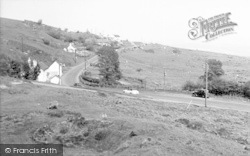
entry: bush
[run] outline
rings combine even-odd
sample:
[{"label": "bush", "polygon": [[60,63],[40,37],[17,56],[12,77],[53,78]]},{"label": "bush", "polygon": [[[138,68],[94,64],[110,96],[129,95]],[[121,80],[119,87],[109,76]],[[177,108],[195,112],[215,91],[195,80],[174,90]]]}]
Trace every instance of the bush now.
[{"label": "bush", "polygon": [[217,95],[242,95],[243,91],[242,92],[242,87],[236,82],[231,81],[227,81],[220,78],[219,78],[212,80],[209,84],[209,89],[210,93]]},{"label": "bush", "polygon": [[64,41],[67,42],[72,42],[78,40],[72,37],[73,36],[68,35],[67,37],[66,35]]},{"label": "bush", "polygon": [[86,48],[86,50],[93,51],[95,51],[95,49],[93,45],[87,45]]},{"label": "bush", "polygon": [[7,75],[11,77],[18,78],[24,78],[30,80],[36,80],[40,72],[40,67],[38,63],[37,66],[33,68],[30,68],[29,63],[28,65],[27,59],[22,62],[16,61],[17,60],[12,60],[3,54],[1,54],[0,57],[0,75],[3,76],[7,76]]},{"label": "bush", "polygon": [[49,35],[54,38],[56,39],[60,39],[61,37],[61,33],[59,32],[54,31],[50,31],[49,33],[48,31],[48,35]]},{"label": "bush", "polygon": [[46,45],[50,45],[50,41],[46,39],[43,39],[43,43]]},{"label": "bush", "polygon": [[195,83],[191,81],[187,81],[183,86],[182,88],[183,90],[194,91],[194,90],[204,88],[204,85],[200,83]]},{"label": "bush", "polygon": [[250,98],[250,81],[249,81],[245,83],[243,87],[243,95],[246,97]]},{"label": "bush", "polygon": [[42,23],[42,19],[39,19],[37,23],[39,25],[43,24]]},{"label": "bush", "polygon": [[82,79],[88,82],[93,83],[99,84],[100,82],[100,80],[95,78],[92,78],[88,76],[84,75],[80,76],[82,77]]},{"label": "bush", "polygon": [[154,53],[154,50],[152,49],[147,49],[149,50],[144,50],[145,52],[150,53]]}]

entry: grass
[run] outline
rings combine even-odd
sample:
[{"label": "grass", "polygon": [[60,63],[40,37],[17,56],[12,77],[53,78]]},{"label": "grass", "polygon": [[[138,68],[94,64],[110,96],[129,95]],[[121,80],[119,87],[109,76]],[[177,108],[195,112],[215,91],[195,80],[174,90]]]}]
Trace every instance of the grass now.
[{"label": "grass", "polygon": [[75,64],[74,61],[75,56],[71,53],[64,52],[63,49],[68,47],[69,43],[64,41],[65,40],[69,41],[68,38],[69,36],[75,40],[75,39],[84,34],[87,39],[91,34],[87,35],[83,33],[65,32],[57,28],[35,22],[27,22],[9,19],[1,18],[1,40],[0,44],[1,48],[1,53],[6,55],[12,59],[21,61],[22,57],[30,57],[46,64],[49,65],[56,59],[60,62],[66,64],[66,66],[72,66]]},{"label": "grass", "polygon": [[[219,155],[249,155],[250,138],[249,133],[250,129],[248,123],[250,117],[249,113],[230,110],[222,110],[211,108],[200,107],[191,105],[187,111],[185,104],[179,104],[158,102],[120,97],[108,94],[93,93],[84,91],[44,87],[33,85],[29,83],[24,83],[17,85],[11,85],[7,77],[1,77],[1,84],[8,84],[9,88],[1,90],[1,120],[0,125],[1,143],[60,143],[64,144],[64,155],[79,155],[86,152],[90,155],[128,155],[132,154],[141,155]],[[58,101],[59,105],[58,109],[51,110],[47,109],[52,101]],[[9,89],[23,89],[27,94],[18,93],[14,94],[9,93]],[[107,114],[107,118],[103,121],[101,114]]]},{"label": "grass", "polygon": [[[145,50],[139,49],[133,50],[129,50],[120,53],[120,64],[122,72],[125,77],[139,78],[147,81],[147,87],[153,89],[164,89],[164,70],[166,71],[165,84],[165,88],[169,90],[180,90],[182,86],[186,81],[190,80],[196,82],[199,76],[201,76],[204,72],[204,63],[205,59],[217,59],[221,60],[223,64],[223,68],[226,74],[223,78],[227,79],[247,82],[250,76],[250,71],[248,67],[250,67],[250,59],[242,57],[209,52],[191,50],[183,49],[178,49],[171,47],[160,45],[149,44],[144,46]],[[154,53],[148,53],[147,50],[154,49]],[[137,69],[142,69],[139,73]],[[238,75],[237,78],[234,76]]]}]

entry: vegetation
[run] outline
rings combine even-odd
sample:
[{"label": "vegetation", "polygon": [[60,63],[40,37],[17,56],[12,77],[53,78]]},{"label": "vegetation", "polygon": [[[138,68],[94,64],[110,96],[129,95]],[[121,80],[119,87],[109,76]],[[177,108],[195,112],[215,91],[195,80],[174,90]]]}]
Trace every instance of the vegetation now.
[{"label": "vegetation", "polygon": [[16,78],[22,78],[30,80],[36,80],[40,72],[40,67],[38,63],[34,68],[32,65],[30,66],[27,61],[27,58],[25,61],[21,62],[15,60],[11,60],[11,59],[2,54],[1,53],[0,66],[0,75],[3,76],[8,76]]},{"label": "vegetation", "polygon": [[[237,82],[225,80],[224,79],[220,77],[225,74],[224,70],[222,69],[222,65],[223,65],[221,61],[213,59],[209,59],[208,62],[209,69],[208,70],[208,88],[209,92],[215,95],[238,95],[250,98],[250,81],[242,85]],[[202,80],[196,83],[191,81],[188,81],[184,84],[182,89],[184,90],[193,91],[197,89],[205,88],[205,72],[204,75],[200,76],[198,80]]]},{"label": "vegetation", "polygon": [[101,78],[101,82],[103,85],[107,85],[112,86],[116,84],[117,84],[116,80],[119,80],[122,76],[119,65],[120,65],[119,61],[119,57],[117,53],[113,47],[112,47],[105,46],[101,48],[98,53],[99,55],[99,65],[100,63],[99,69]]},{"label": "vegetation", "polygon": [[46,39],[43,39],[43,43],[46,45],[50,45],[50,41]]},{"label": "vegetation", "polygon": [[61,33],[58,31],[52,31],[48,32],[48,34],[49,35],[54,38],[56,39],[60,39],[61,37]]},{"label": "vegetation", "polygon": [[[223,68],[222,70],[222,65],[223,65],[221,61],[219,60],[213,59],[209,59],[207,62],[209,68],[208,71],[208,81],[212,81],[214,79],[218,78],[223,75],[225,74]],[[207,73],[203,73],[205,74],[203,75],[199,78],[205,81],[206,75],[204,75]]]},{"label": "vegetation", "polygon": [[39,19],[37,23],[39,25],[43,24],[42,23],[42,19]]}]

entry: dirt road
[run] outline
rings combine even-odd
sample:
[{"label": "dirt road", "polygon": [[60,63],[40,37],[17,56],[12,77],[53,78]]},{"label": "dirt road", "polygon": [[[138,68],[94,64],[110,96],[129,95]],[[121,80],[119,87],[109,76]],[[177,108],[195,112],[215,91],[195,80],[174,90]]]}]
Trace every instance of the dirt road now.
[{"label": "dirt road", "polygon": [[[81,73],[85,70],[85,62],[82,62],[82,63],[78,65],[73,67],[68,71],[64,74],[62,75],[61,80],[61,84],[67,86],[72,86],[76,83],[79,83],[79,77]],[[86,68],[88,68],[90,65],[90,63],[94,63],[98,61],[98,56],[95,56],[93,57],[88,60],[87,60],[86,64]]]}]

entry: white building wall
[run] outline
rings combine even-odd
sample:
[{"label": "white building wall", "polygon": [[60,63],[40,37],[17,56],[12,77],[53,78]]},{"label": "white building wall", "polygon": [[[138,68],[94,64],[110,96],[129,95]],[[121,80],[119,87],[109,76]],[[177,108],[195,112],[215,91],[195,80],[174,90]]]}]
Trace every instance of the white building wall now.
[{"label": "white building wall", "polygon": [[56,76],[54,77],[49,81],[54,84],[59,84],[59,80],[60,81],[58,77]]}]

